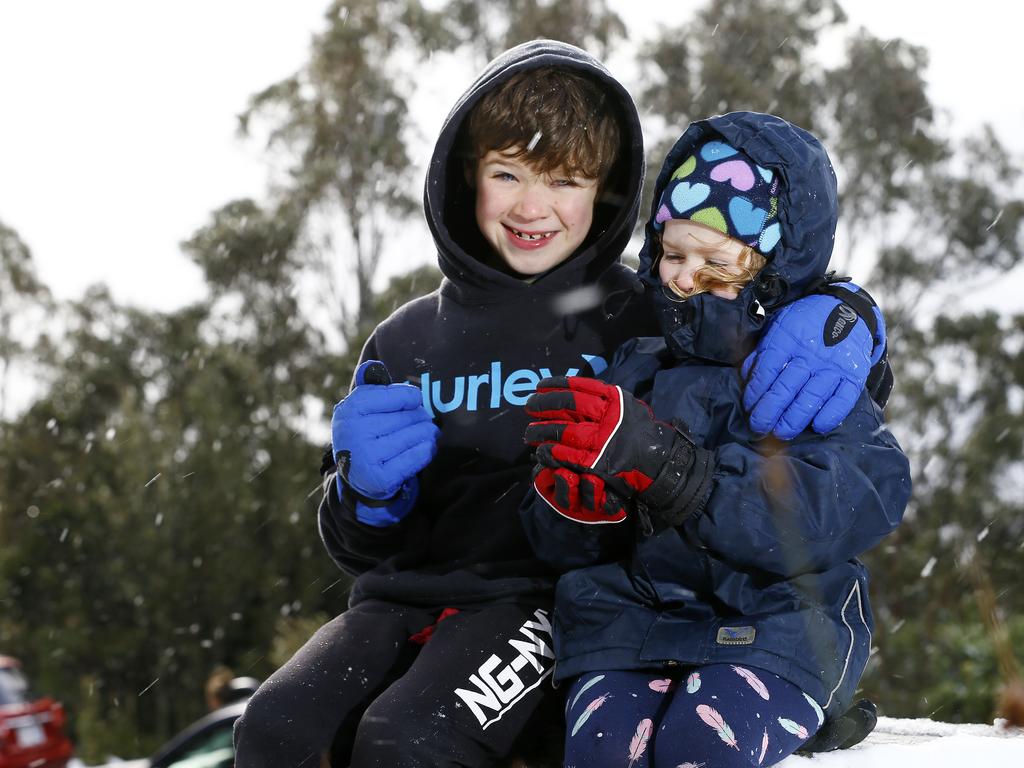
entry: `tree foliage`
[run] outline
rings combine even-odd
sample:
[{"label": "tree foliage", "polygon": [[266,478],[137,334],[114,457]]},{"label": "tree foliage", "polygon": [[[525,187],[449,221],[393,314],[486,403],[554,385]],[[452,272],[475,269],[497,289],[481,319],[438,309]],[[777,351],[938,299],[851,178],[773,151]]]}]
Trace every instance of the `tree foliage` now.
[{"label": "tree foliage", "polygon": [[51,309],[52,301],[49,290],[37,277],[30,250],[14,230],[7,226],[0,219],[0,420],[6,415],[7,387],[11,366],[27,357],[28,345],[25,340],[32,337],[27,326],[33,322],[38,322],[41,314],[47,313]]},{"label": "tree foliage", "polygon": [[589,50],[602,59],[606,57],[616,43],[625,38],[627,30],[622,18],[609,8],[607,0],[501,0],[497,2],[481,0],[448,0],[440,14],[447,28],[449,44],[466,45],[478,52],[484,60],[489,60],[512,46],[537,38],[545,38],[561,40]]},{"label": "tree foliage", "polygon": [[[396,57],[417,39],[402,20],[415,4],[390,0],[335,0],[327,11],[327,28],[313,39],[310,60],[301,70],[254,95],[239,120],[242,132],[249,133],[256,118],[264,118],[269,126],[268,149],[280,147],[292,158],[287,179],[278,193],[290,228],[299,228],[309,237],[317,214],[340,215],[344,238],[338,249],[344,261],[344,274],[355,282],[355,301],[338,301],[336,320],[345,339],[360,332],[360,308],[370,304],[372,285],[391,223],[408,217],[414,207],[412,167],[406,144],[409,130],[408,97],[411,84],[393,76]],[[330,264],[316,258],[322,250],[312,246],[299,253],[322,281],[337,281]],[[274,252],[274,258],[283,259],[297,256],[290,248]]]},{"label": "tree foliage", "polygon": [[290,357],[215,336],[206,308],[194,306],[166,316],[119,308],[103,290],[93,290],[72,308],[68,342],[52,354],[56,385],[14,423],[4,425],[0,453],[3,495],[0,565],[6,587],[0,644],[18,649],[42,690],[66,691],[74,709],[87,705],[74,695],[85,676],[115,732],[138,732],[139,744],[107,744],[99,730],[87,748],[139,752],[197,715],[203,676],[219,661],[267,673],[258,662],[274,633],[276,616],[306,609],[339,609],[344,589],[323,591],[339,578],[310,532],[320,487],[315,472],[320,450],[295,428],[301,393],[287,374]]},{"label": "tree foliage", "polygon": [[845,171],[843,194],[844,216],[859,222],[879,213],[891,213],[898,204],[908,199],[919,168],[927,168],[944,157],[949,150],[936,133],[934,109],[926,93],[925,74],[928,58],[925,50],[901,40],[881,40],[861,29],[847,41],[845,61],[825,74],[824,85],[829,125],[833,127],[829,148]]}]

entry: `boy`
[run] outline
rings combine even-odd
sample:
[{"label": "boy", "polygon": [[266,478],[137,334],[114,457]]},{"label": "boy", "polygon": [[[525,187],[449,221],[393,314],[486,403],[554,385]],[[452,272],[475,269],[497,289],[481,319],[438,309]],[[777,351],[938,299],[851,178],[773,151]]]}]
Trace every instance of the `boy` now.
[{"label": "boy", "polygon": [[[764,440],[750,429],[742,407],[737,346],[721,343],[761,332],[750,320],[755,276],[783,275],[794,296],[823,278],[830,255],[838,211],[835,175],[824,149],[812,135],[775,116],[740,112],[696,122],[676,143],[659,175],[638,274],[656,293],[662,325],[659,337],[636,339],[618,351],[603,379],[555,377],[541,382],[525,408],[536,420],[527,429],[527,440],[537,447],[536,497],[524,504],[524,521],[538,553],[565,575],[558,582],[554,616],[557,680],[568,682],[565,765],[621,766],[626,755],[637,768],[686,765],[770,766],[787,757],[849,706],[871,650],[872,620],[867,598],[867,569],[856,559],[900,523],[910,492],[909,463],[866,392],[840,427],[824,437],[807,431],[788,444]],[[800,312],[794,303],[781,313]]]},{"label": "boy", "polygon": [[653,331],[656,319],[635,289],[635,274],[617,262],[631,235],[639,203],[644,161],[639,119],[629,95],[598,61],[572,46],[543,39],[514,48],[492,62],[456,105],[441,132],[428,171],[424,204],[445,279],[439,289],[398,309],[367,341],[352,393],[334,410],[332,454],[320,511],[320,532],[338,566],[357,575],[346,612],[322,628],[253,698],[237,729],[238,765],[286,768],[317,757],[333,743],[335,764],[356,766],[485,765],[506,754],[545,694],[552,663],[550,635],[551,574],[533,555],[515,512],[528,487],[531,462],[521,437],[525,422],[521,407],[541,377],[603,369],[606,357],[626,339]]}]

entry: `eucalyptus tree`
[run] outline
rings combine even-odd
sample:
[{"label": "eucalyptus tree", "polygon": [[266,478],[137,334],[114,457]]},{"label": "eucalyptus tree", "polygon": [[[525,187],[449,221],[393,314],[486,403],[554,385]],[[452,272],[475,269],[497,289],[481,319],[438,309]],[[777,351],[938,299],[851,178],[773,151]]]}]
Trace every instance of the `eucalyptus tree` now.
[{"label": "eucalyptus tree", "polygon": [[653,138],[649,151],[649,171],[656,173],[667,150],[691,120],[730,111],[747,110],[775,113],[813,131],[817,129],[824,96],[825,76],[821,68],[813,65],[812,53],[822,34],[834,29],[846,19],[836,0],[711,0],[689,19],[675,26],[661,27],[651,40],[641,43],[638,56],[643,81],[635,92]]},{"label": "eucalyptus tree", "polygon": [[[988,720],[994,713],[993,695],[1017,667],[1011,656],[1024,638],[1024,582],[1019,565],[1024,546],[1024,332],[1024,313],[1012,298],[1002,307],[989,307],[985,296],[1020,278],[1024,267],[1024,196],[1020,193],[1021,166],[990,129],[984,129],[941,160],[922,167],[896,213],[879,255],[874,281],[884,288],[896,352],[897,385],[889,411],[914,467],[914,496],[906,521],[885,553],[875,558],[883,633],[877,675],[871,683],[904,712],[935,713],[939,719]],[[935,673],[937,669],[955,669],[953,677]],[[999,639],[1009,631],[1015,642]]]},{"label": "eucalyptus tree", "polygon": [[8,382],[12,364],[18,361],[27,361],[28,346],[25,341],[30,331],[52,307],[52,298],[48,289],[38,278],[30,249],[14,229],[7,226],[0,219],[0,421],[8,413]]},{"label": "eucalyptus tree", "polygon": [[894,214],[903,218],[909,201],[931,168],[950,156],[952,149],[937,125],[937,111],[927,93],[928,51],[899,39],[882,40],[860,29],[846,39],[844,58],[824,77],[825,115],[821,121],[828,129],[830,151],[842,171],[842,225],[847,248],[838,258],[848,265],[864,239],[886,239]]},{"label": "eucalyptus tree", "polygon": [[626,37],[626,25],[620,16],[608,7],[607,0],[563,0],[556,2],[544,0],[448,0],[439,14],[440,22],[448,34],[447,45],[466,45],[487,61],[514,45],[537,38],[557,39],[586,49],[603,59]]},{"label": "eucalyptus tree", "polygon": [[[305,236],[274,256],[280,259],[298,259],[317,276],[329,317],[346,341],[361,330],[360,311],[372,301],[372,283],[389,236],[415,209],[417,183],[407,145],[410,129],[408,100],[414,77],[400,77],[401,61],[412,72],[419,38],[410,31],[407,19],[430,19],[429,13],[415,14],[416,3],[393,0],[335,0],[325,14],[326,27],[313,38],[309,61],[292,75],[254,94],[239,119],[242,134],[254,134],[258,122],[267,133],[267,149],[285,151],[289,170],[273,196],[297,236]],[[336,220],[343,237],[339,240],[330,236]]]},{"label": "eucalyptus tree", "polygon": [[140,755],[202,713],[202,682],[214,665],[225,662],[251,673],[267,673],[258,663],[272,643],[279,616],[334,607],[338,574],[319,550],[314,531],[320,446],[294,425],[302,382],[289,380],[289,362],[301,369],[302,341],[278,331],[296,350],[292,359],[272,344],[260,347],[225,332],[213,316],[215,302],[202,302],[165,315],[120,306],[101,288],[64,307],[66,335],[37,350],[52,383],[22,415],[2,425],[0,445],[0,586],[0,642],[7,652],[17,652],[33,670],[39,688],[62,698],[75,714],[80,753],[94,760],[111,753]]}]

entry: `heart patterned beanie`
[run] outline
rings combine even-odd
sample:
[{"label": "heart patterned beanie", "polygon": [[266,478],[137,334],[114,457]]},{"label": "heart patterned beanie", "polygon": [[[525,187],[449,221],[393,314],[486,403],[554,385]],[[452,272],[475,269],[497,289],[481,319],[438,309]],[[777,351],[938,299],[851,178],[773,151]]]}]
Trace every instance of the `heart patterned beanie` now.
[{"label": "heart patterned beanie", "polygon": [[697,146],[693,154],[686,158],[673,172],[659,202],[654,224],[655,230],[661,230],[668,219],[687,219],[715,229],[752,247],[765,256],[769,256],[780,238],[780,227],[777,216],[779,182],[776,174],[758,165],[745,153],[720,140],[709,140]]}]

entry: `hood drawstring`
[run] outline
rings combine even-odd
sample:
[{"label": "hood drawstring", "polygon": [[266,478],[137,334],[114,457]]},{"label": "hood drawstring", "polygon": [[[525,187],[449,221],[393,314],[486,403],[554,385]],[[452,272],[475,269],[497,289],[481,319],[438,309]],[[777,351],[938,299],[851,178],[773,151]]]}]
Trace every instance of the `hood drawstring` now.
[{"label": "hood drawstring", "polygon": [[804,292],[802,296],[825,292],[828,287],[836,283],[843,283],[852,281],[852,277],[840,275],[834,270],[830,270],[822,277],[813,282]]},{"label": "hood drawstring", "polygon": [[[629,283],[627,287],[611,291],[607,295],[603,301],[601,306],[602,312],[606,320],[610,320],[616,317],[624,311],[634,297],[643,295],[646,290],[644,283],[636,273],[631,273],[627,279]],[[611,309],[610,306],[614,297],[625,294],[625,298],[618,308]]]},{"label": "hood drawstring", "polygon": [[575,314],[571,314],[567,315],[563,315],[563,326],[565,337],[566,339],[571,341],[574,337],[579,326],[579,316]]},{"label": "hood drawstring", "polygon": [[[629,284],[625,287],[609,291],[602,301],[601,306],[602,315],[606,321],[614,319],[624,311],[634,296],[639,296],[645,293],[646,288],[637,274],[630,272],[626,279]],[[563,316],[563,326],[566,338],[572,340],[578,328],[580,321],[578,314],[567,314]],[[613,306],[615,297],[625,296],[618,306]]]}]

